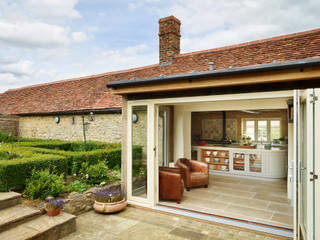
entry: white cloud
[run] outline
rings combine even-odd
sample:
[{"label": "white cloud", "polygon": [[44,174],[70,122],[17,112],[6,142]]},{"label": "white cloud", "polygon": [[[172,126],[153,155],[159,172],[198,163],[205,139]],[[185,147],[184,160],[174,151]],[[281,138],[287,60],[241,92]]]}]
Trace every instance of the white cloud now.
[{"label": "white cloud", "polygon": [[[319,27],[318,14],[320,10],[319,0],[214,0],[174,0],[127,0],[128,8],[123,8],[120,17],[117,11],[120,11],[116,2],[108,5],[101,1],[92,1],[64,0],[0,0],[0,92],[6,89],[50,81],[63,79],[70,77],[124,69],[158,63],[158,47],[154,40],[158,38],[157,33],[157,18],[152,24],[154,28],[150,29],[151,24],[144,21],[151,16],[163,17],[174,15],[182,21],[181,51],[186,52],[217,47],[289,33],[296,32]],[[101,23],[99,19],[112,18],[107,24]],[[129,10],[134,10],[138,17],[132,21],[132,14]],[[147,27],[142,31],[136,31],[137,27]],[[115,16],[108,10],[115,7]],[[124,37],[123,28],[126,36],[130,35],[130,39]],[[144,43],[133,46],[137,41]],[[78,3],[83,5],[77,10]],[[136,26],[129,30],[127,26]],[[81,19],[81,15],[88,17]],[[148,35],[147,39],[142,38]]]},{"label": "white cloud", "polygon": [[16,62],[12,62],[6,63],[2,62],[0,66],[0,73],[6,74],[10,74],[18,76],[21,75],[32,76],[32,75],[35,71],[33,67],[34,63],[32,61],[26,60],[20,60]]},{"label": "white cloud", "polygon": [[186,52],[197,50],[206,49],[270,37],[314,28],[318,27],[318,14],[320,7],[318,0],[295,1],[289,0],[262,0],[258,1],[254,0],[226,0],[204,0],[200,1],[192,0],[180,0],[162,12],[162,14],[169,13],[174,15],[180,19],[182,23],[182,51]]},{"label": "white cloud", "polygon": [[60,74],[55,70],[37,68],[33,62],[29,60],[19,60],[15,62],[11,61],[8,64],[4,61],[0,60],[0,93],[10,89],[47,82],[56,80],[60,80],[71,76],[68,74]]},{"label": "white cloud", "polygon": [[130,46],[126,48],[117,50],[112,50],[104,51],[89,57],[90,64],[85,65],[88,66],[88,70],[92,69],[96,72],[105,72],[109,71],[126,69],[136,67],[153,64],[157,62],[157,56],[155,52],[151,50],[149,46],[145,44],[142,44],[134,46]]},{"label": "white cloud", "polygon": [[68,37],[69,30],[63,27],[56,25],[48,24],[41,22],[9,22],[0,20],[0,41],[7,44],[24,47],[49,48],[55,47],[68,44],[70,41],[69,35]]},{"label": "white cloud", "polygon": [[83,42],[88,40],[88,37],[86,33],[82,32],[73,32],[72,35],[72,39],[76,42]]},{"label": "white cloud", "polygon": [[78,0],[29,0],[25,0],[24,3],[29,12],[30,12],[38,16],[44,17],[46,18],[50,17],[51,18],[53,17],[58,18],[62,17],[73,18],[77,18],[81,17],[80,13],[75,9],[75,6],[78,2]]}]

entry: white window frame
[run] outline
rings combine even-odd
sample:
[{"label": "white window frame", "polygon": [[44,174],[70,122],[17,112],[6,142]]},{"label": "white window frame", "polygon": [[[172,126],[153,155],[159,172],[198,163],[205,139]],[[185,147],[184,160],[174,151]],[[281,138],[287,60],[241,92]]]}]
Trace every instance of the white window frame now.
[{"label": "white window frame", "polygon": [[260,142],[258,138],[258,121],[267,121],[267,141],[262,142],[264,143],[273,141],[272,140],[271,137],[271,121],[280,121],[280,137],[281,135],[281,130],[282,132],[281,126],[282,122],[281,118],[242,118],[242,136],[245,136],[246,134],[246,121],[254,121],[255,123],[254,128],[255,126],[255,138],[254,142]]}]

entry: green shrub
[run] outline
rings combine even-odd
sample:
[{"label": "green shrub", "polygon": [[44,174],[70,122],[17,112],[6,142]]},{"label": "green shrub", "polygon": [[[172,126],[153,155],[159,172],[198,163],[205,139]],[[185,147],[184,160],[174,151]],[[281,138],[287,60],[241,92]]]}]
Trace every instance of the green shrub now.
[{"label": "green shrub", "polygon": [[61,150],[68,151],[71,147],[71,142],[66,142],[59,140],[44,140],[40,141],[39,140],[35,141],[26,141],[28,142],[23,141],[19,141],[17,144],[18,146],[29,147],[41,148],[48,149]]},{"label": "green shrub", "polygon": [[61,174],[59,175],[52,173],[47,169],[48,170],[42,170],[38,171],[36,170],[32,170],[31,177],[26,180],[26,187],[23,193],[24,196],[29,198],[32,199],[44,199],[49,196],[53,196],[54,197],[61,193],[64,188],[64,176]]},{"label": "green shrub", "polygon": [[18,158],[10,160],[0,160],[0,191],[20,190],[24,188],[26,179],[29,178],[33,169],[40,170],[48,169],[52,171],[53,169],[56,173],[63,174],[67,174],[69,165],[68,161],[65,157],[57,155],[45,154],[34,154],[34,155]]},{"label": "green shrub", "polygon": [[[65,142],[58,140],[46,140],[30,142],[19,141],[16,144],[0,147],[0,191],[17,190],[23,189],[26,178],[30,177],[30,173],[34,168],[38,170],[45,169],[54,170],[58,173],[68,174],[79,173],[82,164],[94,165],[100,162],[104,162],[109,169],[121,169],[121,144],[114,144],[89,141],[91,148],[98,147],[103,148],[85,152],[78,151],[80,152],[65,151],[60,149],[72,149],[76,150],[82,142]],[[135,162],[141,163],[142,149],[140,146],[133,146],[133,158]],[[6,152],[9,152],[16,155],[10,161]]]},{"label": "green shrub", "polygon": [[4,152],[0,151],[0,160],[9,160],[13,159],[21,157],[20,156],[14,153],[6,152]]},{"label": "green shrub", "polygon": [[17,139],[10,133],[5,133],[0,131],[0,142],[8,143],[17,141]]},{"label": "green shrub", "polygon": [[81,179],[89,184],[99,184],[104,181],[108,181],[108,177],[106,176],[108,168],[104,162],[100,162],[96,164],[92,165],[91,165],[87,162],[83,163],[82,163],[80,171],[78,175]]},{"label": "green shrub", "polygon": [[[80,167],[83,162],[87,162],[90,164],[95,164],[101,161],[105,162],[110,169],[121,169],[121,149],[119,144],[108,144],[105,149],[100,149],[84,152],[75,152],[59,150],[41,148],[39,147],[35,148],[31,148],[33,152],[44,154],[56,154],[65,157],[70,165],[69,166],[69,174],[73,174],[79,172]],[[133,146],[133,162],[141,163],[142,153],[142,146]],[[116,146],[118,148],[112,148]]]},{"label": "green shrub", "polygon": [[[38,139],[32,140],[25,140],[21,139],[18,144],[21,146],[25,146],[32,147],[50,149],[69,151],[76,152],[84,152],[84,142],[82,141],[73,141],[73,142],[58,140],[42,140]],[[95,141],[87,141],[86,144],[86,151],[90,151],[100,149],[108,149],[112,148],[119,147],[119,144],[108,143]]]},{"label": "green shrub", "polygon": [[88,185],[84,183],[79,180],[75,180],[74,182],[71,182],[67,189],[68,192],[75,192],[82,193],[87,190],[89,186]]}]

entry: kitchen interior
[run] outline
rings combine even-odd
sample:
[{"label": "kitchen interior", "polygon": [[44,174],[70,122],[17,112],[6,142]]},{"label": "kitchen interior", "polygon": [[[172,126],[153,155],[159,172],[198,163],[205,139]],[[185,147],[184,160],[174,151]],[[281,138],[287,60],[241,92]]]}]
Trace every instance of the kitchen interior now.
[{"label": "kitchen interior", "polygon": [[291,153],[290,145],[292,140],[292,113],[292,104],[289,99],[287,108],[277,109],[267,109],[220,111],[191,111],[191,158],[208,164],[209,170],[209,186],[193,188],[189,191],[184,191],[182,200],[180,204],[173,201],[159,201],[164,205],[236,219],[280,227],[287,229],[293,229],[293,210],[290,199],[291,192],[287,192],[291,185],[287,183],[288,175],[288,145]]}]

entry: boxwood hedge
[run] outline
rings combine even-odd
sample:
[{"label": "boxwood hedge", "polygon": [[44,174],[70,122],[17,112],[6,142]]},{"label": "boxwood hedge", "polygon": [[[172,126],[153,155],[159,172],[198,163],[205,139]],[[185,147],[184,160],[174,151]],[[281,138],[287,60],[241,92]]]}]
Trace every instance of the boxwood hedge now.
[{"label": "boxwood hedge", "polygon": [[[85,162],[89,162],[89,164],[95,164],[103,160],[109,168],[121,168],[121,144],[114,144],[89,141],[87,145],[87,152],[81,151],[83,146],[83,142],[68,142],[56,140],[51,140],[26,142],[21,140],[13,145],[3,146],[0,147],[0,191],[19,190],[23,188],[26,180],[30,175],[32,169],[49,169],[59,174],[65,174],[65,175],[78,172],[82,163]],[[133,146],[133,159],[141,159],[142,153],[142,148],[139,146]],[[15,156],[14,158],[6,157],[9,153]]]},{"label": "boxwood hedge", "polygon": [[26,180],[30,175],[33,169],[50,169],[50,171],[54,171],[60,173],[67,174],[68,168],[68,163],[63,156],[47,154],[33,154],[32,156],[28,156],[20,158],[9,160],[0,160],[0,191],[4,191],[17,190],[23,189]]}]

